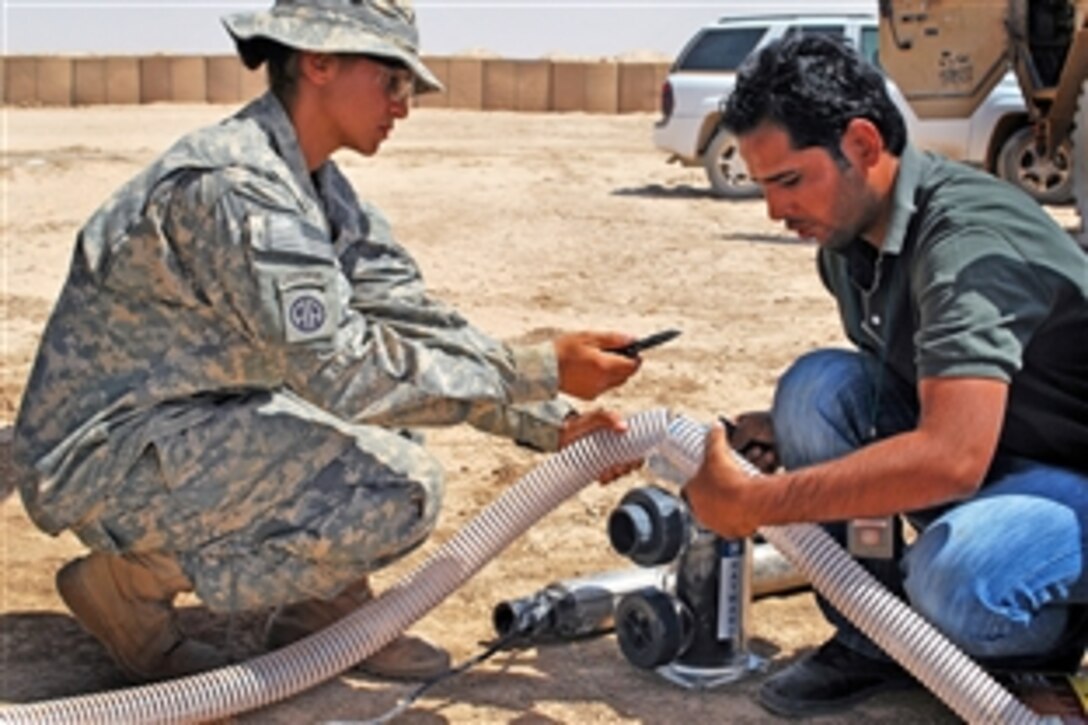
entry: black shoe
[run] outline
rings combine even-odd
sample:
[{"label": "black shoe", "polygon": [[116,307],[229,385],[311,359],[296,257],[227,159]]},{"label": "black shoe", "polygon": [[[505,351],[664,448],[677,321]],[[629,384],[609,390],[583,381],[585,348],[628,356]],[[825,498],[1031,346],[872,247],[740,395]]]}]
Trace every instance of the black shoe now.
[{"label": "black shoe", "polygon": [[837,712],[853,706],[878,693],[912,688],[919,685],[913,677],[894,662],[874,659],[857,653],[833,639],[815,651],[768,678],[757,693],[760,704],[773,713],[789,717],[812,716]]},{"label": "black shoe", "polygon": [[1077,673],[1084,657],[1085,649],[1083,645],[1075,647],[1064,645],[1053,652],[1044,655],[1024,656],[1018,656],[978,659],[979,663],[989,672],[996,675],[1027,672],[1062,675],[1071,675]]}]

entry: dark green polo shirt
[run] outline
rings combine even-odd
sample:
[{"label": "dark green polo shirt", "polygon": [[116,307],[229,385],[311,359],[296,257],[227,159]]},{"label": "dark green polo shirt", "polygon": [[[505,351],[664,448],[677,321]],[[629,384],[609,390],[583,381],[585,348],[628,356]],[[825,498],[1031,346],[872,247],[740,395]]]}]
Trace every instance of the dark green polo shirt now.
[{"label": "dark green polo shirt", "polygon": [[1008,184],[979,171],[908,147],[901,158],[888,233],[879,252],[860,239],[841,252],[821,249],[817,258],[822,279],[837,301],[847,335],[859,348],[885,360],[892,370],[909,382],[932,377],[971,377],[997,379],[1010,383],[1010,400],[999,447],[1003,451],[1088,472],[1088,257],[1037,203]]}]

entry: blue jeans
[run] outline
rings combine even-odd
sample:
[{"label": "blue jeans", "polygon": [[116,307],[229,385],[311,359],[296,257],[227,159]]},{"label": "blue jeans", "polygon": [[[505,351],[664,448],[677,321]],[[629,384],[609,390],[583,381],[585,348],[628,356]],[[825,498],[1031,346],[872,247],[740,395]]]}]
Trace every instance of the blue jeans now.
[{"label": "blue jeans", "polygon": [[[914,542],[907,548],[898,534],[892,560],[861,559],[861,564],[902,597],[969,655],[994,662],[1045,655],[1063,642],[1073,605],[1088,604],[1088,475],[1021,458],[998,455],[988,473],[982,489],[967,500],[932,510],[907,513],[906,518],[919,532]],[[919,417],[916,390],[868,355],[844,350],[820,350],[801,357],[780,380],[775,396],[773,418],[780,460],[790,470],[841,457],[875,440],[914,428]],[[885,656],[822,598],[820,604],[842,643],[856,651],[876,658]],[[829,532],[840,542],[845,542],[845,523],[826,525]]]}]

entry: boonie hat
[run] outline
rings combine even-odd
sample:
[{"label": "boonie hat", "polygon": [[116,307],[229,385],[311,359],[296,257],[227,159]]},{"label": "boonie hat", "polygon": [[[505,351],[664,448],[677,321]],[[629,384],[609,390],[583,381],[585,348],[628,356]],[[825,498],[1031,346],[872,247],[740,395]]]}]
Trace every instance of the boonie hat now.
[{"label": "boonie hat", "polygon": [[415,76],[417,92],[440,91],[444,86],[422,62],[418,52],[419,38],[411,0],[276,0],[271,10],[230,15],[222,20],[235,42],[245,66],[254,69],[265,61],[267,52],[261,39],[272,40],[294,49],[314,52],[363,54],[401,61]]}]

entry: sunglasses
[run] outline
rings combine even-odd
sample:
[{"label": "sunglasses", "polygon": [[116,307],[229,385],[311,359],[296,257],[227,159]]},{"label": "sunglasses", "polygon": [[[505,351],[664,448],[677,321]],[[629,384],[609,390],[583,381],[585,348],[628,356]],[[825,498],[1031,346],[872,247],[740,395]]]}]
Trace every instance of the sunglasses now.
[{"label": "sunglasses", "polygon": [[415,75],[406,68],[388,65],[380,61],[371,59],[380,71],[376,80],[383,88],[388,98],[394,103],[404,103],[410,100],[415,92]]}]

